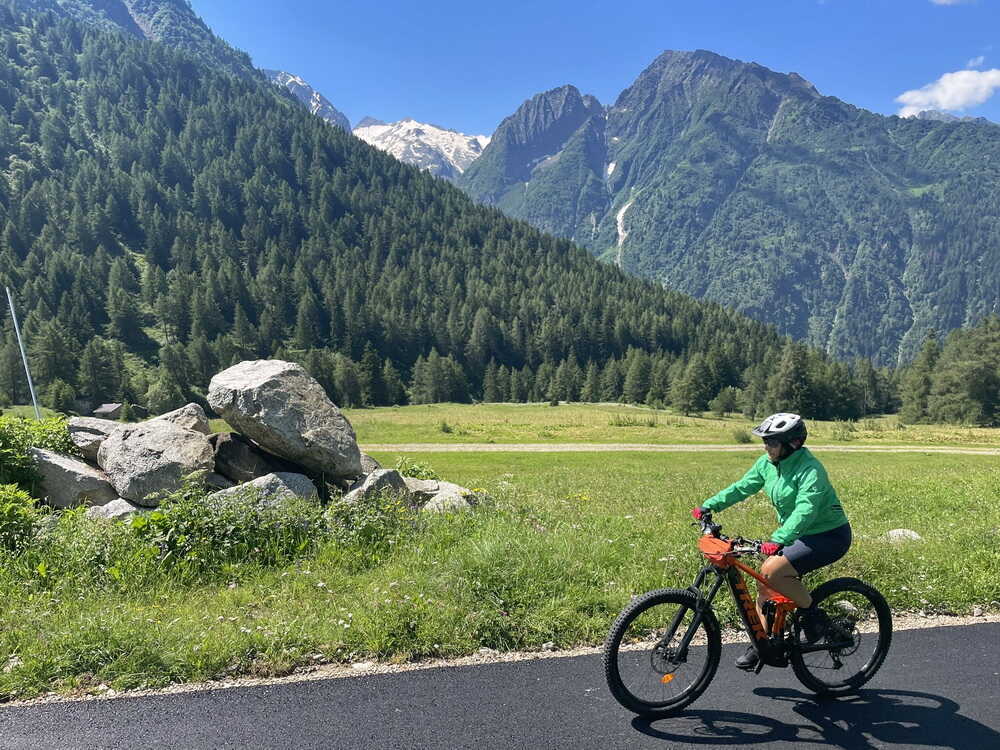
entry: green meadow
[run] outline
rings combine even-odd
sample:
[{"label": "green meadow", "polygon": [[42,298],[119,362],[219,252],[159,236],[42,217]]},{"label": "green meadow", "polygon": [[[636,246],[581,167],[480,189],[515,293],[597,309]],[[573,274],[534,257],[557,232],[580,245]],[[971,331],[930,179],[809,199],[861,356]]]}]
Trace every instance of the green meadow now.
[{"label": "green meadow", "polygon": [[[159,522],[167,537],[182,520],[184,534],[203,535],[210,544],[164,545],[163,538],[124,524],[94,524],[78,514],[63,514],[55,530],[56,541],[0,561],[0,698],[24,698],[51,691],[72,694],[246,675],[280,675],[309,664],[371,660],[403,661],[470,654],[483,647],[500,650],[537,649],[550,642],[558,648],[600,643],[618,610],[635,594],[652,588],[687,585],[700,564],[688,509],[743,473],[753,455],[722,453],[375,453],[389,467],[403,457],[464,486],[486,489],[490,498],[472,511],[433,518],[413,513],[387,499],[328,518],[317,543],[297,542],[290,529],[302,527],[295,515],[265,524],[244,516],[227,519],[221,531],[190,507]],[[976,605],[996,610],[1000,596],[1000,468],[995,457],[921,454],[817,454],[823,459],[851,517],[857,539],[850,554],[821,575],[856,575],[880,587],[896,610],[967,614]],[[775,523],[768,502],[759,496],[718,516],[726,531],[751,537],[767,535]],[[893,545],[883,539],[886,530],[902,527],[918,531],[924,541]],[[219,539],[240,544],[229,557],[218,550]],[[737,620],[727,601],[719,614],[732,624]],[[355,418],[363,437],[369,428]]]},{"label": "green meadow", "polygon": [[[707,413],[684,415],[672,411],[612,403],[602,404],[561,403],[554,407],[544,403],[520,404],[446,404],[448,403],[344,410],[354,427],[362,444],[449,443],[593,443],[684,444],[735,444],[749,441],[753,421],[738,415],[717,416]],[[972,448],[1000,448],[1000,429],[944,425],[905,425],[894,415],[853,422],[809,421],[811,442],[824,444],[873,445],[949,446]]]}]

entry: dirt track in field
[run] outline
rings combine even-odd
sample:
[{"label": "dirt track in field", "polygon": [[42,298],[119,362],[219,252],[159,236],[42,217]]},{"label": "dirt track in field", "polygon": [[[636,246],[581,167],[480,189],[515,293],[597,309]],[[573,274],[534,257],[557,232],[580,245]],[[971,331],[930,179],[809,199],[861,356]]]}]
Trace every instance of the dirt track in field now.
[{"label": "dirt track in field", "polygon": [[[581,443],[401,443],[397,444],[367,444],[362,447],[367,452],[582,452],[732,452],[761,451],[760,445],[681,444]],[[1000,448],[963,448],[950,446],[834,445],[811,445],[810,449],[816,452],[954,454],[1000,456]]]}]

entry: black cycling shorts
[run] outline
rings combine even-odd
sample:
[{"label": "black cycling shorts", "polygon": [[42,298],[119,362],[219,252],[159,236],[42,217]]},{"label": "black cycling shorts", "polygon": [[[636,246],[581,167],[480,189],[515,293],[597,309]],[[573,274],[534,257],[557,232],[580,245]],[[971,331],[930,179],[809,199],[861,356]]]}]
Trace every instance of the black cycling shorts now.
[{"label": "black cycling shorts", "polygon": [[798,575],[802,576],[819,568],[829,565],[843,557],[850,547],[852,540],[852,532],[849,522],[836,528],[816,534],[803,536],[790,545],[783,548],[782,553],[787,560],[791,563]]}]

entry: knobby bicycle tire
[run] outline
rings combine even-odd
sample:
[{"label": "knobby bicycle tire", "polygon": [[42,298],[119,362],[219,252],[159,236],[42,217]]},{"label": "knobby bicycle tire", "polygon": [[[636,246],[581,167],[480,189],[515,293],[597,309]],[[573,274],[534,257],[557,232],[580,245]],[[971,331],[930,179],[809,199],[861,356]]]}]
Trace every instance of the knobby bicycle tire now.
[{"label": "knobby bicycle tire", "polygon": [[[637,618],[657,606],[664,605],[664,613],[677,612],[694,615],[697,598],[691,591],[679,589],[662,589],[649,592],[637,598],[624,608],[612,626],[605,642],[603,650],[603,661],[607,682],[613,696],[625,708],[643,717],[663,717],[676,713],[699,697],[709,685],[718,667],[721,654],[721,632],[719,624],[710,607],[705,609],[699,628],[705,635],[706,645],[694,645],[692,649],[707,648],[707,654],[701,671],[686,689],[666,700],[648,700],[633,693],[623,680],[619,666],[619,659],[623,638]],[[652,644],[650,649],[629,649],[627,653],[648,654],[652,660],[656,658]],[[681,636],[686,628],[682,627],[676,637]]]},{"label": "knobby bicycle tire", "polygon": [[867,633],[864,637],[875,635],[877,639],[875,647],[867,662],[855,672],[842,675],[842,679],[825,681],[816,676],[820,669],[806,662],[804,654],[798,649],[799,635],[797,626],[793,629],[794,639],[789,656],[795,675],[803,685],[821,695],[841,695],[855,692],[872,678],[882,665],[888,653],[892,638],[892,619],[890,607],[879,591],[869,584],[854,578],[837,578],[825,582],[811,592],[813,600],[819,605],[825,602],[832,602],[837,595],[851,593],[858,594],[867,599],[873,609],[878,627],[877,634]]}]

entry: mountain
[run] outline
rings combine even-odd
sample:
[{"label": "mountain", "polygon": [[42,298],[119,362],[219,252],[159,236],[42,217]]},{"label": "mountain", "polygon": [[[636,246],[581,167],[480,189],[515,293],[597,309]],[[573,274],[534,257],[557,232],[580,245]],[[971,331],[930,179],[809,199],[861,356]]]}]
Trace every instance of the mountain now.
[{"label": "mountain", "polygon": [[405,163],[414,165],[439,177],[455,180],[479,157],[490,140],[487,136],[468,135],[434,125],[418,122],[410,118],[393,123],[385,123],[366,116],[353,130],[354,134],[366,142],[394,156]]},{"label": "mountain", "polygon": [[301,78],[282,71],[264,69],[262,72],[275,84],[285,88],[297,99],[307,107],[311,113],[350,133],[351,129],[349,119],[333,106],[324,96],[314,89]]},{"label": "mountain", "polygon": [[704,51],[663,53],[606,109],[569,86],[535,96],[501,124],[485,151],[458,183],[476,199],[582,245],[609,262],[683,292],[729,305],[842,358],[868,357],[885,364],[909,360],[929,331],[959,328],[1000,309],[1000,199],[995,188],[1000,172],[1000,128],[982,120],[949,122],[881,116],[821,94],[799,74],[783,74]]},{"label": "mountain", "polygon": [[256,75],[248,54],[234,49],[213,34],[201,18],[196,15],[187,0],[17,0],[16,5],[22,9],[36,11],[43,10],[78,20],[92,26],[123,31],[137,38],[162,42],[182,50],[197,60],[238,75]]},{"label": "mountain", "polygon": [[[473,202],[458,189],[323,122],[262,77],[233,76],[174,49],[43,13],[26,14],[0,0],[0,162],[0,280],[14,291],[36,384],[44,403],[65,410],[75,403],[128,400],[159,412],[190,400],[202,400],[210,375],[234,361],[274,356],[301,361],[342,406],[432,400],[621,398],[658,403],[670,398],[687,410],[703,408],[716,393],[746,386],[748,409],[760,410],[778,401],[817,416],[851,417],[861,414],[861,373],[783,339],[769,326],[624,274],[570,244]],[[0,323],[0,403],[23,403],[27,396],[13,330]],[[767,364],[777,362],[792,374],[771,380]]]},{"label": "mountain", "polygon": [[524,219],[541,229],[587,245],[585,238],[593,239],[597,217],[605,214],[609,206],[609,196],[604,184],[605,140],[605,119],[603,107],[594,96],[582,95],[574,86],[564,86],[535,96],[500,124],[480,159],[467,170],[459,184],[476,199],[499,207],[510,215]]}]

